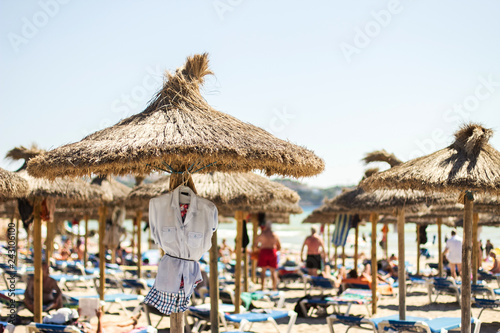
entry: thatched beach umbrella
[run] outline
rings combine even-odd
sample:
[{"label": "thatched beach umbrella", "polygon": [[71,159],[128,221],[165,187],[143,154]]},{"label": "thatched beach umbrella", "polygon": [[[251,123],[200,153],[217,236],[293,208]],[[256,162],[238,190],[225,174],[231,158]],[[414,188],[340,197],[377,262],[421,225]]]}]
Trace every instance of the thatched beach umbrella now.
[{"label": "thatched beach umbrella", "polygon": [[470,298],[471,292],[470,265],[472,242],[472,221],[474,193],[497,193],[500,188],[500,153],[487,143],[494,131],[475,124],[468,124],[455,133],[455,142],[449,146],[434,153],[407,162],[368,179],[361,185],[368,189],[385,188],[413,189],[426,191],[461,192],[460,201],[464,203],[464,235],[462,265],[462,332],[470,332],[471,324]]},{"label": "thatched beach umbrella", "polygon": [[[33,206],[33,223],[34,265],[34,294],[35,298],[34,307],[34,320],[40,323],[42,316],[42,278],[41,265],[42,261],[41,212],[41,208],[42,200],[48,197],[54,198],[57,202],[57,204],[69,206],[74,205],[89,205],[100,202],[103,197],[103,192],[98,188],[80,179],[70,179],[62,178],[54,180],[41,179],[33,177],[26,172],[27,163],[31,159],[43,152],[35,146],[31,148],[26,148],[21,146],[13,149],[8,152],[6,157],[15,160],[24,159],[25,161],[23,165],[17,174],[28,182],[28,191],[25,197]],[[47,259],[50,258],[53,247],[52,243],[55,229],[53,222],[47,224]]]},{"label": "thatched beach umbrella", "polygon": [[23,197],[27,194],[28,190],[28,183],[21,177],[12,172],[8,171],[4,169],[0,168],[0,201],[5,201],[18,198]]},{"label": "thatched beach umbrella", "polygon": [[[324,162],[309,150],[279,139],[260,128],[240,121],[233,117],[213,109],[202,96],[199,89],[206,75],[211,74],[208,64],[208,54],[189,56],[185,65],[172,74],[167,73],[167,79],[148,107],[142,112],[125,119],[115,125],[90,135],[79,142],[62,146],[32,160],[28,169],[35,176],[52,178],[64,175],[87,175],[91,173],[109,175],[123,175],[127,174],[146,175],[159,169],[171,171],[170,188],[173,189],[185,182],[196,193],[190,174],[197,172],[224,171],[242,172],[254,170],[262,170],[268,175],[278,174],[299,177],[316,175],[324,169]],[[182,328],[182,315],[172,314],[172,332],[180,332]],[[218,305],[214,302],[212,306],[212,322],[217,323]],[[216,233],[213,237],[212,255],[216,256]],[[217,293],[217,280],[210,289],[214,297]]]},{"label": "thatched beach umbrella", "polygon": [[[445,200],[444,196],[428,196],[424,191],[402,190],[388,190],[386,189],[367,192],[359,186],[351,191],[344,192],[329,202],[333,207],[341,207],[357,213],[371,213],[370,217],[372,224],[372,268],[376,263],[376,225],[379,213],[383,213],[396,214],[398,223],[398,260],[399,310],[401,319],[405,319],[406,315],[406,295],[405,254],[404,233],[405,213],[412,212],[417,212],[423,209],[428,205]],[[363,159],[365,163],[375,162],[376,161],[389,163],[392,169],[403,162],[384,150],[368,153]],[[362,181],[369,179],[380,172],[375,167],[366,171]],[[375,269],[372,269],[372,291],[375,300],[377,283],[376,282],[377,277]],[[373,310],[376,311],[376,304],[373,304]]]}]

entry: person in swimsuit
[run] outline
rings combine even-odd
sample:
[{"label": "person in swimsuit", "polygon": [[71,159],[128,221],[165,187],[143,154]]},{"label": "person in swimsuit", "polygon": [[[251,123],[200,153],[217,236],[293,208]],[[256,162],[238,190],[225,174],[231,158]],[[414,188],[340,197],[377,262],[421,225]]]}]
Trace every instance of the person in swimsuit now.
[{"label": "person in swimsuit", "polygon": [[323,261],[325,257],[325,249],[323,241],[317,234],[317,230],[313,227],[311,229],[311,235],[306,238],[303,244],[301,251],[301,259],[303,254],[305,246],[307,249],[307,257],[305,261],[306,263],[306,267],[308,270],[308,274],[312,276],[318,276],[318,270],[321,271],[323,267]]},{"label": "person in swimsuit", "polygon": [[270,271],[272,280],[273,290],[277,290],[277,274],[276,270],[278,265],[277,251],[280,251],[281,247],[280,241],[278,237],[272,230],[270,221],[266,223],[260,235],[255,238],[254,244],[254,248],[257,248],[259,252],[257,266],[262,268],[261,276],[262,284],[262,290],[266,289],[265,288],[265,284],[266,278],[265,274],[268,268]]}]

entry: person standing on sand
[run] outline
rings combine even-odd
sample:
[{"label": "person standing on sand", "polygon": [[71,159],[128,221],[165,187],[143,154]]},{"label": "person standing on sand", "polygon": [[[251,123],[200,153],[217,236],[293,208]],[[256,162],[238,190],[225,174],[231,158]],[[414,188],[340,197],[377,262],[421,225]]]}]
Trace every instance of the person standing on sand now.
[{"label": "person standing on sand", "polygon": [[262,290],[266,289],[265,288],[265,284],[266,278],[265,274],[268,268],[270,271],[272,280],[273,290],[277,290],[277,274],[276,270],[278,265],[277,251],[280,251],[281,247],[280,241],[277,235],[272,231],[271,222],[266,222],[260,235],[256,237],[254,244],[254,248],[257,248],[259,252],[257,266],[262,268],[261,274],[262,286]]},{"label": "person standing on sand", "polygon": [[303,244],[300,254],[302,259],[304,249],[307,245],[307,256],[306,260],[302,260],[306,262],[306,267],[308,270],[308,274],[312,276],[318,276],[318,270],[322,271],[323,262],[325,255],[325,249],[324,244],[321,238],[317,235],[317,231],[313,226],[311,229],[311,235],[306,238]]},{"label": "person standing on sand", "polygon": [[461,274],[462,252],[462,239],[456,235],[456,231],[452,229],[451,234],[451,238],[447,240],[445,249],[444,253],[448,258],[452,276],[455,280],[457,278],[456,269],[458,269],[459,276]]}]

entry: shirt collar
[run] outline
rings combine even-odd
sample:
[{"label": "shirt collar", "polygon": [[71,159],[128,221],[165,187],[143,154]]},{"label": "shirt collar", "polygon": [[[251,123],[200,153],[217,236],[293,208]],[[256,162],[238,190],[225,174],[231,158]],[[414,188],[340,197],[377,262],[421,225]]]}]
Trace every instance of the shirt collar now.
[{"label": "shirt collar", "polygon": [[[193,214],[196,213],[197,209],[197,195],[188,187],[183,188],[185,189],[189,192],[190,196],[190,200],[188,212],[189,214],[190,210]],[[179,210],[179,205],[180,207],[179,200],[180,190],[181,186],[178,186],[178,187],[173,190],[175,191],[172,191],[172,201],[171,206],[176,209]]]}]

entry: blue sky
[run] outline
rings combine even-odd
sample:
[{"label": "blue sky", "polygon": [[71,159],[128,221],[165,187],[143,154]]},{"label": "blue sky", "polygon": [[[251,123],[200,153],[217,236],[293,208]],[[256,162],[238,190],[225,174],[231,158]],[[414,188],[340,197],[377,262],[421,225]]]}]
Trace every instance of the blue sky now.
[{"label": "blue sky", "polygon": [[[360,160],[367,152],[383,148],[405,160],[430,153],[451,144],[455,130],[463,123],[474,121],[498,131],[500,120],[500,44],[498,40],[500,3],[495,1],[381,1],[375,0],[306,2],[302,1],[217,0],[213,1],[80,1],[61,0],[15,1],[0,2],[0,157],[15,146],[36,143],[43,148],[49,149],[81,139],[87,134],[118,122],[121,118],[142,111],[161,83],[163,70],[173,70],[184,63],[186,56],[208,51],[214,76],[208,79],[203,89],[204,96],[211,105],[242,120],[267,129],[277,136],[309,148],[325,160],[326,168],[323,174],[302,181],[322,187],[358,183],[365,168]],[[0,166],[13,171],[19,164],[0,159]],[[490,142],[500,150],[500,134],[496,133]]]}]

